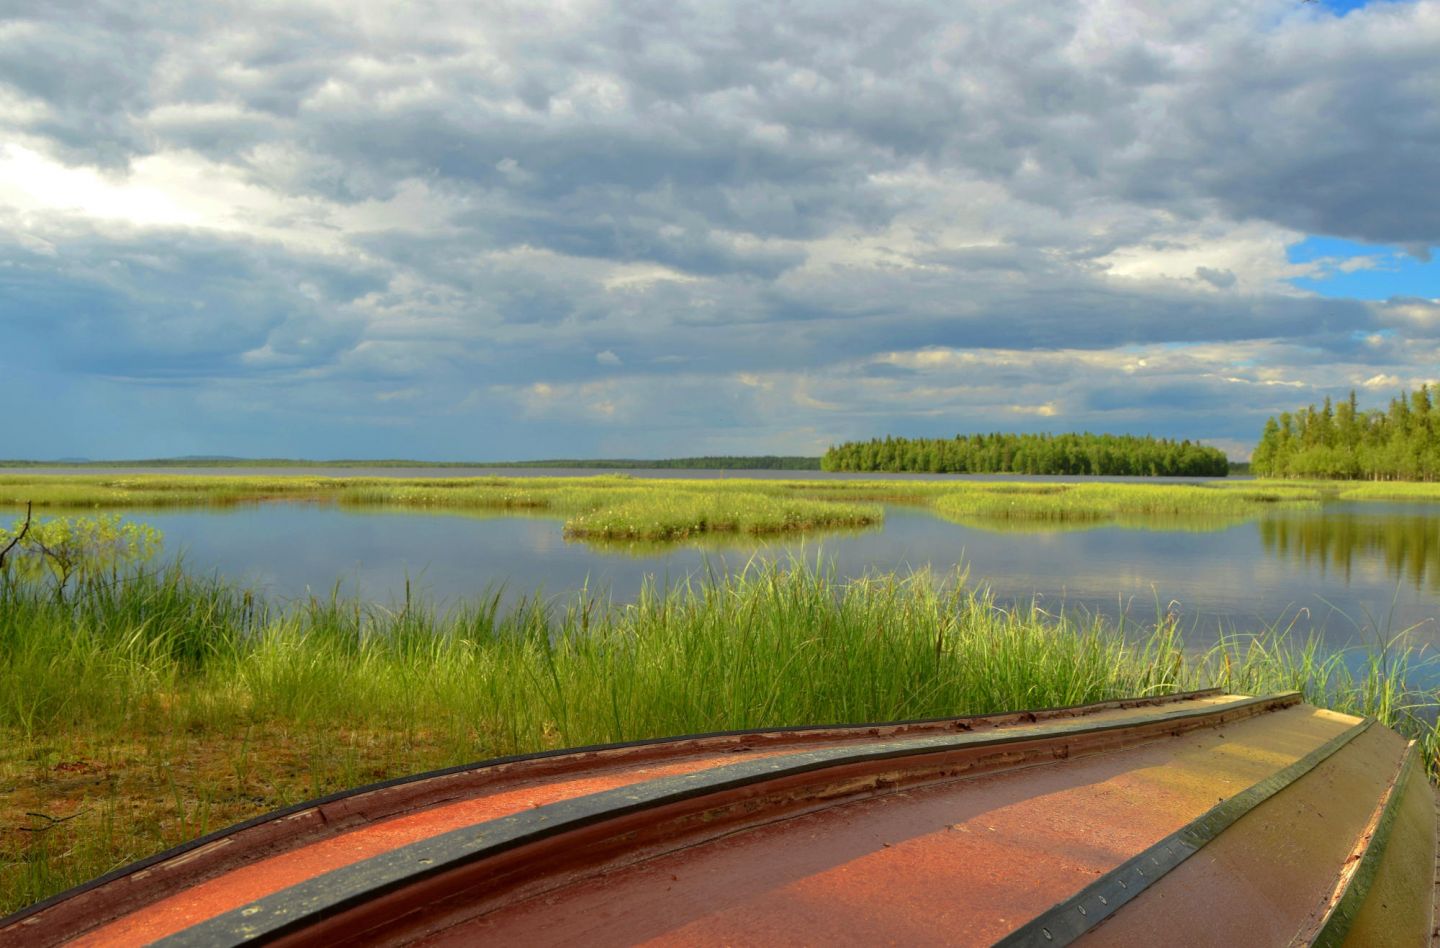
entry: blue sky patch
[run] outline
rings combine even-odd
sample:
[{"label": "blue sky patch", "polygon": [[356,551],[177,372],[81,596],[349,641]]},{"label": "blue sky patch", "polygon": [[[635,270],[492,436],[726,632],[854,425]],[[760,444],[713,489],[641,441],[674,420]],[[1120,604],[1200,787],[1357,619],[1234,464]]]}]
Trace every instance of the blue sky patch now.
[{"label": "blue sky patch", "polygon": [[1291,263],[1316,265],[1315,275],[1292,280],[1295,286],[1329,297],[1368,299],[1387,299],[1395,296],[1434,298],[1440,297],[1440,248],[1432,248],[1431,259],[1426,262],[1397,246],[1373,245],[1331,237],[1311,237],[1288,247],[1288,257]]},{"label": "blue sky patch", "polygon": [[1376,2],[1385,2],[1385,0],[1320,0],[1320,5],[1333,12],[1342,16],[1346,13],[1372,4]]}]

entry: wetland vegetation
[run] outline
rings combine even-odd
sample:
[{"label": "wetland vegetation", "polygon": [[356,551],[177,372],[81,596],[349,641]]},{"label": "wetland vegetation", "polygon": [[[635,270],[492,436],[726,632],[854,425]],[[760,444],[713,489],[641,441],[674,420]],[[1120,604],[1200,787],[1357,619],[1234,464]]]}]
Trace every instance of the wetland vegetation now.
[{"label": "wetland vegetation", "polygon": [[[865,525],[880,521],[882,502],[934,506],[947,515],[1011,520],[1033,519],[1094,521],[1130,515],[1185,514],[1236,517],[1275,507],[1313,505],[1337,494],[1333,486],[1299,482],[1219,482],[1198,485],[1182,484],[888,480],[641,479],[623,476],[428,478],[273,476],[57,475],[0,474],[0,507],[34,503],[37,508],[153,508],[236,505],[277,500],[325,502],[351,506],[514,511],[526,510],[565,519],[570,535],[595,538],[667,540],[718,532],[773,533]],[[1440,485],[1420,485],[1406,492],[1407,499],[1440,499]]]},{"label": "wetland vegetation", "polygon": [[224,506],[278,500],[305,500],[361,507],[409,507],[464,510],[534,511],[566,518],[566,531],[575,536],[602,539],[674,540],[706,533],[766,533],[861,526],[879,521],[883,514],[879,506],[826,498],[810,499],[782,487],[771,487],[755,481],[639,480],[622,476],[570,478],[405,478],[228,477],[143,475],[126,477],[0,475],[0,504],[34,503],[39,508],[159,508],[181,506]]},{"label": "wetland vegetation", "polygon": [[[671,541],[875,521],[885,504],[910,504],[953,519],[1021,529],[1083,528],[1157,520],[1204,525],[1236,523],[1284,507],[1307,516],[1339,498],[1440,501],[1440,486],[1280,481],[1215,482],[1203,485],[925,480],[682,480],[626,478],[431,478],[205,477],[17,474],[0,477],[0,507],[36,503],[36,520],[0,531],[0,550],[19,539],[0,571],[0,912],[14,909],[137,858],[265,811],[348,786],[502,754],[719,729],[966,714],[1218,685],[1249,693],[1297,688],[1319,705],[1375,716],[1422,740],[1433,772],[1439,747],[1433,693],[1410,690],[1431,664],[1427,654],[1379,639],[1370,647],[1338,651],[1282,626],[1234,631],[1203,644],[1164,606],[1143,622],[1004,603],[962,574],[884,573],[843,580],[823,564],[757,560],[747,569],[666,585],[650,582],[633,602],[619,603],[583,589],[552,597],[486,595],[439,608],[412,597],[389,605],[337,595],[277,601],[230,581],[154,560],[156,534],[118,513],[299,500],[367,510],[522,512],[561,519],[573,537]],[[1414,529],[1391,535],[1356,526],[1352,546],[1407,558],[1423,547],[1425,577],[1432,574],[1433,520],[1418,515]],[[1264,542],[1283,554],[1337,560],[1336,549],[1302,522],[1268,529]]]},{"label": "wetland vegetation", "polygon": [[219,579],[188,576],[181,568],[111,564],[74,573],[59,595],[54,574],[9,568],[0,585],[0,909],[11,910],[137,858],[255,814],[347,786],[502,754],[731,728],[937,716],[1070,703],[1215,685],[1250,693],[1298,688],[1319,704],[1376,716],[1423,739],[1433,765],[1437,741],[1420,708],[1430,699],[1405,691],[1414,653],[1380,649],[1353,661],[1273,629],[1256,637],[1229,637],[1204,652],[1188,649],[1174,616],[1161,614],[1145,627],[1050,615],[1038,608],[1004,608],[962,576],[883,575],[848,583],[802,563],[757,565],[739,575],[646,589],[635,604],[620,606],[582,592],[551,602],[535,596],[505,609],[494,596],[440,612],[416,601],[392,608],[332,597],[279,606]]},{"label": "wetland vegetation", "polygon": [[968,519],[1106,522],[1138,517],[1166,517],[1237,518],[1274,505],[1309,507],[1320,505],[1320,491],[1305,487],[1270,489],[1252,486],[1228,486],[1224,489],[1186,485],[1152,485],[1088,483],[1080,484],[1028,485],[998,484],[945,493],[935,500],[936,510],[945,516]]}]

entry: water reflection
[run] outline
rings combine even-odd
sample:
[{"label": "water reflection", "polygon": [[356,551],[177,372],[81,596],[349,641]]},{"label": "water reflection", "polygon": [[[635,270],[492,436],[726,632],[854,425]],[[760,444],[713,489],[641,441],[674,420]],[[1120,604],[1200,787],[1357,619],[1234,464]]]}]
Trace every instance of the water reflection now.
[{"label": "water reflection", "polygon": [[842,527],[807,531],[782,536],[739,533],[700,534],[672,540],[616,539],[600,537],[565,537],[565,542],[585,547],[600,553],[650,559],[665,556],[680,550],[714,553],[740,553],[761,551],[775,545],[790,546],[797,544],[828,545],[882,532],[882,524],[860,527]]},{"label": "water reflection", "polygon": [[1413,627],[1412,644],[1439,643],[1440,505],[1336,505],[1316,511],[1272,511],[1255,520],[1147,518],[1097,524],[951,522],[919,508],[890,506],[879,528],[788,537],[720,536],[665,545],[642,543],[607,544],[564,539],[562,519],[514,512],[352,509],[315,504],[274,503],[230,509],[131,511],[126,517],[151,523],[164,533],[166,555],[182,554],[193,571],[219,573],[283,601],[333,589],[382,603],[400,601],[409,581],[416,593],[444,606],[502,586],[512,598],[537,591],[560,598],[583,587],[606,591],[618,602],[632,601],[648,576],[663,582],[738,571],[753,559],[822,558],[839,579],[928,568],[944,576],[961,570],[992,589],[1001,603],[1025,605],[1034,599],[1051,612],[1079,610],[1144,625],[1176,606],[1196,645],[1224,630],[1253,631],[1299,618],[1295,634],[1320,633],[1331,646],[1370,641]]},{"label": "water reflection", "polygon": [[1178,515],[1174,514],[1154,514],[1156,515],[1117,516],[1092,520],[1058,520],[997,518],[977,516],[943,515],[943,519],[971,529],[995,533],[1036,535],[1041,534],[1074,533],[1106,529],[1192,533],[1208,533],[1226,530],[1255,519],[1254,515],[1219,516],[1211,514]]},{"label": "water reflection", "polygon": [[1338,573],[1349,585],[1356,571],[1379,559],[1391,581],[1402,582],[1416,590],[1440,591],[1440,521],[1433,507],[1380,513],[1358,508],[1332,509],[1314,516],[1296,516],[1262,520],[1258,526],[1266,552],[1317,568],[1321,574]]}]

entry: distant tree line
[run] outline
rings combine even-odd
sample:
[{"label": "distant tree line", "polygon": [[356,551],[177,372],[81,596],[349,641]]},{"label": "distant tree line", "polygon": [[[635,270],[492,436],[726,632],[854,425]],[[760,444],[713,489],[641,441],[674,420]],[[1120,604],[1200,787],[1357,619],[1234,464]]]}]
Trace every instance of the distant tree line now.
[{"label": "distant tree line", "polygon": [[1346,400],[1334,406],[1328,397],[1319,410],[1313,404],[1293,413],[1285,412],[1268,419],[1251,461],[1252,471],[1259,476],[1309,478],[1440,481],[1440,406],[1435,406],[1436,390],[1423,385],[1413,393],[1396,396],[1385,410],[1360,411],[1353,389]]},{"label": "distant tree line", "polygon": [[820,458],[811,456],[703,456],[665,459],[562,459],[493,463],[484,465],[488,467],[541,468],[634,469],[787,470],[817,470],[821,468]]},{"label": "distant tree line", "polygon": [[890,437],[863,442],[851,442],[831,447],[820,461],[823,471],[1058,474],[1067,475],[1158,476],[1226,476],[1229,471],[1228,458],[1218,449],[1192,442],[1123,435],[1087,434],[974,434],[945,439],[913,439]]}]

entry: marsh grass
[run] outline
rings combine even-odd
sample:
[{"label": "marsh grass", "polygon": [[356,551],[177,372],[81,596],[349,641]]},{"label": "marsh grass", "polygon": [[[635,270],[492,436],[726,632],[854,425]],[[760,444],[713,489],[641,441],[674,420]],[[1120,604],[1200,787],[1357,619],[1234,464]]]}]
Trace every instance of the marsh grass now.
[{"label": "marsh grass", "polygon": [[134,476],[58,475],[23,475],[0,475],[0,503],[19,507],[32,502],[38,507],[93,508],[139,507],[176,507],[249,503],[272,499],[324,495],[333,483],[343,483],[342,479],[303,477],[230,477],[142,475]]},{"label": "marsh grass", "polygon": [[1440,502],[1440,483],[1402,482],[1368,482],[1346,487],[1338,493],[1339,499],[1360,501],[1377,500]]},{"label": "marsh grass", "polygon": [[121,507],[225,506],[279,500],[310,500],[355,507],[424,510],[527,512],[566,518],[566,533],[577,538],[675,540],[712,532],[762,534],[869,525],[883,520],[883,508],[830,499],[801,497],[785,489],[746,480],[635,479],[624,476],[573,478],[434,478],[428,479],[257,477],[250,478],[145,476],[116,478],[65,476],[0,476],[0,503],[19,505],[32,501],[43,510]]},{"label": "marsh grass", "polygon": [[944,494],[935,501],[935,510],[947,517],[1011,520],[1100,521],[1128,517],[1231,517],[1252,515],[1273,506],[1319,506],[1319,493],[1306,490],[1273,490],[1260,487],[1217,489],[1190,485],[1148,485],[1097,483],[1076,484],[996,485],[979,484]]},{"label": "marsh grass", "polygon": [[1217,685],[1252,693],[1298,688],[1319,704],[1373,715],[1420,737],[1434,767],[1433,697],[1406,690],[1420,656],[1389,647],[1363,656],[1326,654],[1315,641],[1295,643],[1279,628],[1256,637],[1230,636],[1208,652],[1189,652],[1174,616],[1161,616],[1147,628],[1003,607],[959,576],[881,575],[843,584],[824,567],[797,560],[784,565],[756,562],[736,575],[714,574],[672,586],[647,585],[634,605],[619,606],[586,590],[555,600],[533,596],[506,608],[497,592],[442,613],[421,602],[386,608],[334,596],[278,607],[221,581],[190,576],[177,566],[89,575],[61,602],[42,581],[12,577],[0,587],[0,911],[11,910],[136,858],[264,811],[355,784],[500,755],[584,744],[735,728],[928,717],[1064,704]]},{"label": "marsh grass", "polygon": [[882,522],[882,503],[932,506],[945,517],[968,523],[1015,521],[1066,523],[1139,522],[1144,517],[1192,518],[1191,529],[1203,529],[1205,518],[1216,522],[1256,516],[1274,506],[1316,506],[1328,495],[1313,485],[1282,482],[1256,482],[1195,485],[1114,483],[946,481],[850,481],[632,478],[628,476],[556,477],[409,478],[277,476],[264,477],[45,475],[0,475],[0,505],[33,502],[41,509],[156,508],[183,506],[230,506],[271,501],[311,501],[374,509],[517,513],[564,518],[566,535],[579,539],[675,542],[717,533],[766,534],[860,527]]},{"label": "marsh grass", "polygon": [[[583,543],[589,548],[609,554],[641,558],[663,557],[673,552],[681,541],[686,548],[704,554],[714,554],[718,557],[750,557],[770,555],[775,548],[766,543],[780,534],[716,533],[688,535],[681,539],[640,539],[629,537],[570,536],[572,540]],[[823,540],[825,544],[832,544],[839,540],[859,537],[878,529],[878,524],[869,523],[854,526],[834,525],[823,528]],[[803,551],[803,545],[793,551],[799,556]],[[793,550],[788,543],[784,549]]]},{"label": "marsh grass", "polygon": [[1034,517],[1002,516],[941,512],[945,519],[969,528],[997,534],[1037,534],[1050,535],[1108,529],[1147,531],[1164,531],[1172,533],[1207,533],[1221,531],[1251,521],[1254,515],[1239,513],[1228,515],[1210,513],[1107,515],[1076,518],[1038,516]]},{"label": "marsh grass", "polygon": [[881,522],[884,510],[877,504],[853,504],[742,492],[671,491],[660,500],[642,495],[574,516],[565,523],[566,536],[609,539],[674,540],[710,533],[765,534],[844,527],[861,527]]}]

